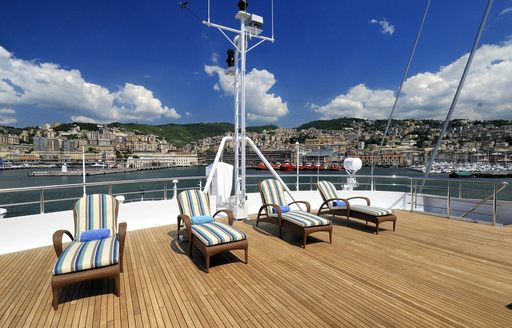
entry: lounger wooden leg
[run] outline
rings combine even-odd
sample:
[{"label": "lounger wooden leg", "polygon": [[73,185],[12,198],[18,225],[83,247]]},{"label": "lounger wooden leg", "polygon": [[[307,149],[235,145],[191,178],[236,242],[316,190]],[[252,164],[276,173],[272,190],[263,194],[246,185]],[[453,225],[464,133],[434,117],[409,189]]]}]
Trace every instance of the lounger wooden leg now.
[{"label": "lounger wooden leg", "polygon": [[303,247],[305,250],[306,247],[307,235],[308,234],[304,233],[303,240]]},{"label": "lounger wooden leg", "polygon": [[396,221],[393,221],[393,231],[397,231],[395,230],[396,226]]},{"label": "lounger wooden leg", "polygon": [[206,272],[209,273],[210,262],[210,258],[211,257],[207,256],[205,258]]},{"label": "lounger wooden leg", "polygon": [[52,305],[54,309],[55,310],[59,309],[58,308],[59,299],[60,289],[52,287],[53,297]]},{"label": "lounger wooden leg", "polygon": [[329,229],[329,243],[332,244],[332,226],[330,231]]},{"label": "lounger wooden leg", "polygon": [[115,290],[114,292],[115,296],[120,297],[120,273],[118,273],[115,278],[114,281],[115,279]]},{"label": "lounger wooden leg", "polygon": [[376,227],[376,235],[380,234],[379,233],[379,223],[377,220]]},{"label": "lounger wooden leg", "polygon": [[248,264],[248,250],[246,247],[245,252],[245,264]]}]

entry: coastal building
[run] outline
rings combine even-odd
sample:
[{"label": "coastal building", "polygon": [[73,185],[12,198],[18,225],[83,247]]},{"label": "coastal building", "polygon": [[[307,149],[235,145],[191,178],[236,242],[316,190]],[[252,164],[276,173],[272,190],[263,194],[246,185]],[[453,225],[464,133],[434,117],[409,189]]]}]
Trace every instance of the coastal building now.
[{"label": "coastal building", "polygon": [[12,145],[19,144],[20,139],[19,136],[10,134],[0,134],[0,146],[5,145]]},{"label": "coastal building", "polygon": [[33,150],[37,152],[53,152],[60,151],[61,146],[60,145],[60,139],[58,138],[52,138],[46,137],[34,136],[33,141]]},{"label": "coastal building", "polygon": [[185,166],[191,166],[198,165],[198,158],[197,154],[182,152],[173,152],[164,154],[160,153],[156,153],[138,152],[128,158],[126,164],[128,168],[133,168],[137,169],[155,167],[162,167]]}]

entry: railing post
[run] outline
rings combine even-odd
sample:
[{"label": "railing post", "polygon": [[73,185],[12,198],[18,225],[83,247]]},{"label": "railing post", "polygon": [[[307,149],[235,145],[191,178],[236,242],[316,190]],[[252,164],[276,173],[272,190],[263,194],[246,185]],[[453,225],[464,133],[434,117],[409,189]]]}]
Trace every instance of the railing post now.
[{"label": "railing post", "polygon": [[167,180],[165,180],[164,183],[164,200],[167,200]]},{"label": "railing post", "polygon": [[492,216],[492,225],[494,226],[496,225],[497,209],[497,192],[496,183],[494,183],[493,186],[493,197]]},{"label": "railing post", "polygon": [[461,198],[462,198],[462,182],[459,182],[459,188],[458,197]]},{"label": "railing post", "polygon": [[310,176],[310,191],[314,190],[313,189],[313,178],[314,177]]},{"label": "railing post", "polygon": [[177,196],[178,191],[177,184],[179,181],[175,179],[176,180],[172,180],[173,185],[174,183],[173,190],[173,198],[174,200]]},{"label": "railing post", "polygon": [[411,206],[410,207],[410,211],[412,214],[413,210],[414,195],[413,192],[414,194],[413,181],[415,180],[411,179],[410,180],[410,191],[411,195],[410,202]]},{"label": "railing post", "polygon": [[414,188],[414,209],[418,208],[417,207],[418,190],[418,187],[417,182],[415,179]]},{"label": "railing post", "polygon": [[202,181],[203,180],[199,179],[199,184],[198,182],[199,188],[199,190],[202,190]]},{"label": "railing post", "polygon": [[44,206],[44,190],[42,187],[40,190],[40,214],[44,214],[45,209]]},{"label": "railing post", "polygon": [[112,184],[109,184],[108,187],[108,194],[111,195],[112,195]]},{"label": "railing post", "polygon": [[448,179],[447,192],[447,217],[450,218],[451,216],[451,193],[450,186],[450,182]]},{"label": "railing post", "polygon": [[141,187],[140,192],[141,197],[141,201],[144,201],[144,187]]}]

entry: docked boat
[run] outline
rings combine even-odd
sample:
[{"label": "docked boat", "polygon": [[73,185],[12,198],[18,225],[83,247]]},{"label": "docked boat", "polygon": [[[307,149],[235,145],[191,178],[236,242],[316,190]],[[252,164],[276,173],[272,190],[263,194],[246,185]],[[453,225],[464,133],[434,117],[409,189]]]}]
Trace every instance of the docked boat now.
[{"label": "docked boat", "polygon": [[256,170],[266,170],[268,169],[263,162],[259,162],[261,163],[258,163],[255,167]]},{"label": "docked boat", "polygon": [[279,170],[281,166],[281,163],[272,163],[271,166],[274,170]]},{"label": "docked boat", "polygon": [[279,167],[279,170],[284,171],[291,171],[296,170],[296,165],[293,164],[289,162],[284,162],[286,163],[282,163]]},{"label": "docked boat", "polygon": [[332,164],[327,167],[328,172],[329,171],[338,171],[343,170],[343,165]]},{"label": "docked boat", "polygon": [[470,178],[474,177],[473,173],[472,173],[468,171],[454,171],[449,174],[450,179],[451,178]]}]

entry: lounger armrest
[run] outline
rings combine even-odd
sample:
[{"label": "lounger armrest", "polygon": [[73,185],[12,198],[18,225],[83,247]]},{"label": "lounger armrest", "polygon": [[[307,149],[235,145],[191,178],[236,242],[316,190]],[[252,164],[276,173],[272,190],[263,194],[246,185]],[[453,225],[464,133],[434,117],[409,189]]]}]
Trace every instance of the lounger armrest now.
[{"label": "lounger armrest", "polygon": [[350,206],[349,199],[341,198],[330,198],[332,199],[325,200],[322,204],[320,208],[324,208],[322,207],[326,206],[330,207],[328,205],[334,201],[343,201],[346,205],[348,211],[350,208]]},{"label": "lounger armrest", "polygon": [[233,212],[229,210],[225,209],[220,209],[222,210],[219,210],[213,215],[214,219],[216,215],[217,217],[217,214],[224,213],[227,215],[229,225],[233,225],[234,217]]},{"label": "lounger armrest", "polygon": [[258,212],[258,218],[263,210],[264,211],[265,211],[268,217],[269,215],[269,213],[267,211],[267,207],[273,207],[276,211],[277,212],[272,214],[277,214],[280,223],[281,220],[281,216],[282,214],[280,206],[276,204],[263,204],[260,208]]},{"label": "lounger armrest", "polygon": [[[310,212],[311,208],[310,203],[306,201],[295,201],[288,204],[288,206],[289,206],[293,204],[304,204],[306,206],[307,212]],[[300,210],[300,205],[299,208]]]},{"label": "lounger armrest", "polygon": [[122,263],[123,261],[124,248],[126,235],[127,227],[127,223],[125,222],[121,222],[123,223],[119,223],[118,228],[119,248],[119,262]]},{"label": "lounger armrest", "polygon": [[192,233],[191,226],[191,220],[189,216],[184,214],[180,214],[179,216],[178,214],[178,225],[180,221],[183,221],[185,224],[187,235],[189,242],[191,242],[191,231]]},{"label": "lounger armrest", "polygon": [[367,206],[370,206],[370,199],[366,197],[360,196],[357,196],[353,197],[347,198],[347,201],[349,201],[353,199],[362,199],[366,201],[367,202]]},{"label": "lounger armrest", "polygon": [[63,250],[62,238],[65,233],[71,240],[71,241],[75,241],[72,235],[69,231],[65,230],[57,230],[53,235],[53,242],[54,248],[57,256],[58,258],[61,254]]}]

